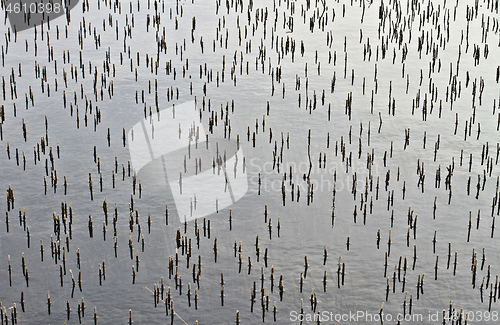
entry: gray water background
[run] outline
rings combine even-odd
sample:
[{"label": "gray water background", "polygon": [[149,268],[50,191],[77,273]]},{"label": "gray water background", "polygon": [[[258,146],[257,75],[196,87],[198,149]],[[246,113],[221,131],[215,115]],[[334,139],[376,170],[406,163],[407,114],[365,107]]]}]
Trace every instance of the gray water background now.
[{"label": "gray water background", "polygon": [[[262,31],[262,22],[252,38],[252,53],[246,54],[244,46],[238,48],[235,10],[225,17],[229,37],[227,50],[218,46],[214,54],[211,47],[224,6],[216,16],[214,2],[178,2],[184,11],[177,31],[167,12],[176,2],[167,2],[160,21],[167,31],[168,54],[161,56],[157,77],[144,67],[145,53],[156,56],[155,32],[146,32],[147,1],[142,1],[139,13],[134,2],[135,27],[128,42],[134,61],[137,50],[141,57],[137,83],[129,68],[128,54],[120,67],[119,55],[123,48],[123,30],[128,3],[122,3],[122,14],[90,2],[90,12],[83,14],[79,4],[72,12],[68,38],[55,39],[55,25],[63,31],[64,17],[51,21],[50,41],[59,70],[55,77],[53,63],[47,63],[46,39],[38,42],[38,57],[34,57],[33,29],[17,33],[17,44],[11,41],[2,72],[7,81],[12,66],[16,75],[18,100],[5,100],[4,147],[18,148],[27,155],[26,172],[3,152],[0,170],[4,192],[11,184],[16,200],[8,235],[3,229],[0,239],[1,263],[0,296],[3,306],[17,305],[20,324],[64,323],[67,299],[72,307],[70,324],[78,321],[76,309],[79,298],[85,297],[86,311],[82,323],[92,323],[92,309],[96,305],[100,324],[126,323],[131,308],[135,324],[168,323],[164,307],[154,308],[151,288],[162,276],[173,293],[176,313],[189,324],[233,324],[238,309],[242,325],[262,322],[258,297],[254,313],[250,313],[250,290],[255,280],[259,289],[264,247],[269,249],[269,266],[264,268],[266,293],[269,289],[270,265],[274,265],[275,287],[269,301],[277,301],[278,323],[290,323],[289,312],[300,311],[300,300],[304,298],[304,310],[310,311],[309,297],[313,288],[318,298],[318,309],[341,313],[361,310],[377,314],[384,302],[385,313],[401,313],[404,296],[399,281],[385,303],[384,254],[389,233],[392,229],[392,245],[388,266],[389,277],[400,256],[407,256],[410,266],[415,243],[418,256],[416,268],[407,272],[406,290],[413,295],[413,312],[425,315],[449,308],[450,301],[467,311],[486,311],[489,291],[485,291],[485,303],[480,303],[479,290],[471,287],[470,259],[474,247],[480,260],[482,247],[486,252],[486,267],[477,273],[479,284],[490,264],[493,282],[499,266],[498,237],[491,239],[491,199],[495,195],[496,165],[477,201],[473,187],[469,197],[465,191],[468,175],[472,176],[473,186],[485,167],[479,164],[482,146],[488,141],[493,158],[499,137],[492,102],[498,106],[499,89],[494,77],[498,63],[498,33],[488,33],[489,56],[475,67],[472,56],[473,44],[481,44],[481,18],[471,21],[468,54],[463,45],[458,79],[462,81],[462,94],[452,108],[444,100],[451,61],[455,70],[461,31],[466,29],[465,3],[458,3],[457,20],[453,22],[453,5],[450,1],[450,41],[439,51],[442,72],[431,75],[444,105],[439,119],[436,105],[425,123],[421,119],[421,107],[411,116],[411,102],[419,88],[424,93],[429,89],[427,74],[430,54],[417,59],[418,16],[414,25],[405,68],[410,77],[409,93],[405,94],[407,80],[401,77],[401,54],[396,46],[396,64],[392,65],[392,43],[384,60],[375,61],[379,3],[368,4],[362,25],[360,3],[346,3],[346,14],[342,18],[342,3],[328,2],[329,13],[335,8],[336,18],[325,27],[335,36],[331,50],[326,47],[326,35],[316,28],[312,34],[300,19],[300,3],[296,4],[294,33],[282,31],[280,15],[276,35],[294,37],[297,45],[294,64],[289,55],[281,60],[286,96],[282,99],[282,84],[275,82],[276,94],[271,98],[271,79],[266,61],[264,74],[254,68]],[[154,93],[147,93],[148,81],[158,78],[158,95],[162,109],[171,106],[164,95],[168,87],[179,87],[179,103],[194,99],[189,94],[189,81],[193,82],[193,92],[200,103],[204,81],[199,79],[199,65],[206,63],[210,70],[222,70],[222,55],[226,55],[226,81],[217,89],[215,82],[207,84],[207,94],[214,108],[235,100],[235,112],[230,116],[233,136],[239,134],[247,158],[250,192],[232,207],[233,230],[229,232],[228,209],[211,216],[211,239],[201,238],[200,251],[194,247],[191,265],[202,255],[202,272],[197,310],[187,305],[187,283],[192,282],[191,270],[185,268],[185,257],[180,257],[179,272],[183,278],[183,295],[176,294],[173,279],[168,281],[168,257],[175,254],[175,233],[181,225],[172,207],[169,227],[164,224],[164,205],[174,206],[169,194],[144,185],[142,198],[134,197],[135,207],[139,210],[146,246],[134,286],[128,248],[128,205],[132,188],[131,178],[118,176],[116,190],[110,187],[115,155],[120,165],[130,159],[128,150],[121,145],[121,132],[143,118],[143,103],[135,104],[135,90],[146,89],[146,104],[154,106]],[[281,189],[257,192],[256,176],[260,171],[264,182],[281,181],[283,172],[264,171],[265,163],[271,161],[274,144],[267,143],[271,127],[279,149],[280,133],[290,134],[290,149],[283,152],[284,162],[307,163],[307,134],[311,128],[312,179],[332,179],[332,171],[317,168],[318,152],[327,152],[329,166],[337,166],[336,225],[331,227],[332,188],[315,189],[314,200],[308,207],[304,190],[299,203],[290,201],[288,186],[286,206],[281,206]],[[97,66],[100,74],[108,46],[117,69],[112,97],[94,103],[91,75],[68,81],[67,98],[76,90],[80,109],[80,129],[62,104],[62,67],[69,71],[71,64],[62,65],[62,50],[70,50],[72,64],[78,66],[78,29],[83,17],[101,34],[101,47],[96,51],[90,35],[84,41],[83,62]],[[366,148],[375,149],[374,175],[381,178],[380,196],[365,224],[352,222],[354,203],[350,189],[339,185],[353,178],[334,150],[334,142],[347,137],[352,124],[353,141],[345,150],[353,152],[353,167],[359,165],[358,180],[365,180]],[[60,203],[65,201],[74,208],[74,225],[63,288],[59,282],[59,268],[49,256],[53,212],[60,213]],[[60,182],[56,193],[43,193],[43,162],[33,166],[32,148],[45,133],[44,115],[49,122],[49,146],[60,144],[61,156],[55,164]],[[465,87],[465,74],[468,69],[472,80],[482,78],[486,81],[481,105],[477,105],[472,137],[463,141],[463,128],[471,113],[471,86]],[[105,196],[109,206],[118,205],[118,259],[114,257],[111,225],[104,243],[100,230],[103,217],[101,206]],[[81,82],[89,99],[102,110],[102,125],[83,127],[83,103],[79,95]],[[449,206],[443,178],[440,190],[433,188],[433,177],[438,164],[443,170],[455,158],[452,201]],[[77,273],[75,249],[79,247],[82,255],[83,292],[71,297],[70,269]],[[93,162],[93,148],[96,144],[104,179],[103,193],[94,185],[94,201],[89,201],[88,172],[97,180],[97,167]],[[237,75],[237,87],[233,85],[229,71],[236,48],[249,63],[250,74]],[[253,130],[256,118],[261,124],[268,99],[271,106],[270,115],[265,117],[266,131],[257,135],[256,149],[246,139],[247,125]],[[42,94],[33,70],[35,60],[47,68],[52,97]],[[305,88],[304,65],[308,62],[309,96],[316,89],[319,107],[310,113],[304,109]],[[387,169],[391,170],[390,190],[394,189],[394,228],[391,224],[383,183]],[[408,206],[418,215],[417,239],[406,246]],[[25,208],[31,235],[31,249],[26,247],[26,233],[17,224],[17,207]],[[190,69],[182,79],[182,61],[175,54],[175,43],[181,44],[185,37]],[[449,241],[459,257],[456,273],[445,267]],[[469,210],[474,218],[481,208],[480,230],[472,229],[470,242],[466,242]],[[338,289],[335,282],[339,254],[346,265],[345,285]],[[425,194],[417,186],[417,159],[425,163],[426,177]],[[363,61],[363,45],[359,40],[359,28],[363,29],[363,43],[368,36],[373,50],[371,61]],[[378,68],[378,87],[373,114],[369,114],[375,62]],[[110,25],[102,32],[102,22],[110,13],[119,23],[119,41]],[[243,245],[241,275],[232,250],[235,239]],[[436,253],[440,255],[438,280],[434,281],[435,254],[431,253],[434,230],[437,234]],[[397,115],[387,115],[389,84],[391,80]],[[35,106],[25,110],[23,97],[31,84],[35,97]],[[29,288],[24,284],[20,253],[24,252],[30,276]],[[296,73],[301,77],[302,108],[298,108],[294,83]],[[425,272],[425,294],[416,299],[417,276]],[[353,91],[352,119],[343,114],[347,93]],[[299,291],[300,272],[304,272],[304,255],[310,261],[302,295]],[[165,62],[171,59],[177,70],[177,80],[164,74]],[[327,122],[327,106],[319,105],[322,88],[332,108],[332,120]],[[363,158],[357,160],[358,137],[361,120],[363,124]],[[106,256],[106,280],[99,287],[98,266]],[[273,226],[271,241],[263,218],[266,203]],[[348,64],[347,79],[343,79],[344,35],[347,39]],[[382,156],[394,141],[394,155],[383,168]],[[498,19],[482,2],[478,17]],[[265,46],[274,68],[278,60],[267,38]],[[254,8],[269,7],[269,17],[274,18],[271,2],[254,1]],[[94,238],[88,238],[87,215],[94,217]],[[283,301],[279,299],[277,284],[282,273],[285,290]],[[13,286],[8,284],[7,255],[11,255]],[[433,159],[433,146],[439,133],[441,141],[436,163]],[[220,272],[224,273],[224,308],[220,303]],[[196,17],[195,43],[191,45],[190,30],[192,16]],[[258,233],[262,257],[257,264],[254,245]],[[404,150],[404,128],[411,128],[410,145]],[[337,52],[337,65],[328,64],[328,50]],[[47,316],[46,295],[49,290],[52,301],[52,314]],[[26,313],[20,313],[20,291],[25,294]],[[28,126],[28,142],[22,138],[22,117]],[[45,260],[40,262],[39,240],[45,243]],[[63,194],[62,175],[68,176],[68,196]],[[455,112],[460,114],[457,136],[453,136]],[[337,78],[334,94],[329,92],[333,70]],[[321,76],[316,75],[315,50],[321,63]],[[187,235],[195,241],[194,224],[189,222]],[[322,277],[326,269],[328,278],[327,292],[323,292]],[[217,237],[218,259],[214,264],[213,240]],[[475,157],[471,174],[467,167],[470,152]],[[151,234],[147,234],[147,212],[152,216]],[[371,123],[371,145],[367,147],[367,124]],[[381,249],[376,248],[377,229],[381,229]],[[300,57],[300,40],[305,40],[305,57]],[[250,276],[245,262],[250,255],[253,263]],[[433,200],[437,196],[436,220],[432,218]],[[323,267],[323,248],[328,247],[328,261]],[[379,111],[383,119],[381,133],[377,133]],[[482,124],[480,140],[476,141],[477,122]],[[107,148],[107,128],[111,128],[111,147]],[[400,199],[404,179],[407,191],[405,200]],[[427,148],[422,148],[423,132],[427,130]],[[459,166],[460,149],[464,150],[464,166]],[[205,53],[201,55],[199,37],[205,42]],[[279,216],[282,229],[278,239],[276,227]],[[362,79],[366,77],[366,95],[362,95]],[[22,77],[17,77],[17,64],[22,63]],[[353,87],[350,78],[350,69],[356,69]],[[239,24],[246,23],[246,4]],[[425,74],[421,87],[418,82],[421,68]],[[13,116],[12,102],[17,103],[17,117]],[[346,236],[350,236],[350,251],[346,251]],[[272,323],[272,306],[265,320]],[[326,148],[327,131],[330,135],[330,149]],[[134,250],[140,247],[133,232]],[[59,89],[55,91],[53,77],[58,79]],[[399,182],[395,180],[398,166],[401,174]],[[25,38],[30,48],[25,54]],[[221,126],[215,130],[222,136]],[[424,30],[433,29],[426,23]]]}]

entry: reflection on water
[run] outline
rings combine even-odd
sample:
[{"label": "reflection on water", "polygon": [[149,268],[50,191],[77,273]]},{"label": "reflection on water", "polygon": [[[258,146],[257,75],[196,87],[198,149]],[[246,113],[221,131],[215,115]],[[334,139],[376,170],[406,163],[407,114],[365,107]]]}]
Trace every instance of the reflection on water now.
[{"label": "reflection on water", "polygon": [[[2,68],[3,82],[1,180],[7,199],[2,204],[6,214],[5,228],[0,233],[1,266],[0,291],[4,321],[12,319],[15,304],[19,324],[76,322],[93,323],[95,307],[99,324],[128,322],[130,309],[134,323],[169,323],[172,311],[165,306],[169,288],[175,314],[174,323],[242,323],[273,322],[276,305],[276,323],[312,323],[319,311],[324,323],[374,323],[383,312],[384,323],[395,324],[398,313],[409,317],[401,323],[442,324],[443,310],[467,314],[469,323],[490,324],[498,320],[498,237],[493,227],[499,212],[498,175],[498,21],[498,3],[402,2],[242,1],[215,2],[165,1],[116,2],[80,3],[71,10],[69,26],[64,15],[40,27],[14,32],[9,22],[3,25]],[[182,115],[181,106],[194,104],[193,116]],[[200,204],[200,215],[190,216],[196,204]],[[208,134],[210,153],[204,152]],[[180,177],[185,191],[181,201]],[[201,173],[214,176],[201,181]],[[206,193],[207,208],[201,208]],[[182,142],[177,144],[180,127]]]}]

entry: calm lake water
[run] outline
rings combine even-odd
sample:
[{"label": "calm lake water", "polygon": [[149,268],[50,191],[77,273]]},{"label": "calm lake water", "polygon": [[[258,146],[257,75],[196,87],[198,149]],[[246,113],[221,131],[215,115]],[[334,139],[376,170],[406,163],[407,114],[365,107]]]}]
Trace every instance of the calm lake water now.
[{"label": "calm lake water", "polygon": [[[319,311],[322,324],[377,324],[397,324],[398,314],[402,324],[443,324],[443,310],[461,313],[472,324],[497,324],[500,256],[497,227],[499,220],[498,169],[500,112],[498,2],[398,1],[149,1],[100,1],[78,2],[69,12],[46,23],[15,33],[8,17],[2,26],[2,73],[4,86],[0,172],[0,184],[7,198],[0,203],[7,216],[0,234],[0,301],[4,309],[2,324],[10,323],[16,306],[18,324],[93,324],[95,307],[98,324],[128,324],[130,309],[134,324],[170,324],[172,310],[166,316],[166,292],[170,289],[175,313],[174,324],[235,324],[254,324],[263,322],[316,324]],[[50,252],[52,239],[58,247],[54,215],[60,221],[60,258]],[[192,246],[190,259],[176,241],[178,234]],[[157,306],[152,291],[164,281]],[[69,216],[62,216],[61,204],[72,211],[71,234]],[[103,237],[104,201],[107,205],[106,233]],[[263,312],[261,294],[270,302]],[[10,205],[9,187],[14,192],[14,207]],[[89,215],[92,219],[93,238],[89,235]],[[280,298],[280,275],[284,290]]]}]

